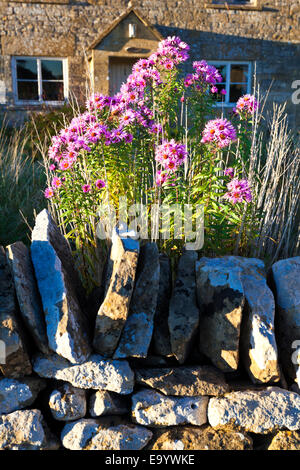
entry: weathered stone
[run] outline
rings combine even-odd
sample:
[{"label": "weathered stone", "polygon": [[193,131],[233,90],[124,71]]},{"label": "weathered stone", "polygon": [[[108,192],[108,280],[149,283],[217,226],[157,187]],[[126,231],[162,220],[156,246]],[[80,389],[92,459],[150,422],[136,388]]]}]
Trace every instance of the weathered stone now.
[{"label": "weathered stone", "polygon": [[293,431],[300,430],[300,397],[298,394],[281,389],[277,387],[269,387],[260,391],[248,391],[232,392],[221,398],[211,398],[208,407],[208,420],[211,426],[229,425],[233,425],[250,432],[261,434],[271,433],[283,429],[287,429]]},{"label": "weathered stone", "polygon": [[200,426],[202,427],[183,426],[175,427],[168,430],[160,430],[155,432],[154,439],[147,448],[147,450],[224,450],[252,450],[252,440],[247,434],[228,429],[215,429],[207,425]]},{"label": "weathered stone", "polygon": [[273,438],[271,442],[268,447],[268,450],[300,450],[300,432],[283,431],[279,431]]},{"label": "weathered stone", "polygon": [[166,396],[158,392],[151,390],[143,389],[132,396],[132,415],[134,422],[147,426],[159,427],[189,424],[197,425],[199,426],[207,422],[207,413],[208,397],[201,396],[195,397],[176,397]]},{"label": "weathered stone", "polygon": [[169,302],[171,297],[172,283],[171,263],[169,258],[162,253],[159,258],[160,266],[160,273],[159,288],[156,311],[154,319],[153,344],[153,349],[155,354],[163,356],[170,356],[172,353],[170,341],[170,336],[168,323],[169,307]]},{"label": "weathered stone", "polygon": [[90,414],[92,417],[96,417],[108,415],[120,415],[125,414],[129,412],[129,407],[126,398],[115,393],[104,390],[99,390],[91,396],[90,400],[89,409]]},{"label": "weathered stone", "polygon": [[70,248],[67,241],[60,232],[47,210],[43,210],[37,217],[32,236],[31,254],[38,285],[42,300],[47,326],[47,333],[50,349],[73,363],[81,363],[88,359],[91,352],[87,330],[86,320],[79,303],[77,295],[81,296],[80,283],[74,265]]},{"label": "weathered stone", "polygon": [[250,377],[253,382],[261,383],[276,382],[280,380],[280,372],[278,362],[278,355],[274,329],[275,304],[273,294],[267,284],[265,276],[265,269],[263,261],[253,258],[252,259],[239,257],[226,257],[229,261],[237,264],[241,270],[241,278],[244,292],[246,299],[246,307],[243,314],[243,318],[240,343],[241,347],[240,354],[245,367]]},{"label": "weathered stone", "polygon": [[129,314],[120,338],[119,344],[113,358],[140,357],[147,357],[147,355],[151,340],[153,331],[153,324],[154,316],[157,304],[159,284],[159,276],[160,272],[159,255],[158,249],[156,243],[147,243],[141,247],[135,285],[131,300]]},{"label": "weathered stone", "polygon": [[197,253],[193,251],[184,252],[179,261],[177,276],[170,304],[168,322],[169,327],[172,352],[180,364],[184,363],[191,349],[198,330],[199,322],[199,311],[196,304],[196,290],[195,267],[195,263],[197,259]]},{"label": "weathered stone", "polygon": [[300,257],[287,259],[278,261],[273,265],[271,270],[273,279],[275,286],[275,295],[277,306],[276,329],[276,336],[284,373],[290,378],[296,381],[300,387]]},{"label": "weathered stone", "polygon": [[147,385],[158,390],[166,395],[185,396],[193,396],[208,395],[217,396],[222,395],[229,391],[229,387],[226,383],[223,373],[211,366],[180,366],[182,367],[168,368],[144,369],[140,369],[136,371],[136,382],[143,385]]},{"label": "weathered stone", "polygon": [[85,390],[73,387],[72,385],[66,383],[54,390],[51,394],[49,400],[49,405],[52,415],[56,420],[61,421],[72,421],[77,420],[84,417],[86,413],[87,407],[86,398],[86,394]]},{"label": "weathered stone", "polygon": [[46,356],[40,354],[35,357],[33,365],[34,371],[42,377],[55,379],[65,381],[70,383],[75,387],[85,389],[101,389],[113,391],[122,394],[131,394],[134,384],[134,375],[127,361],[122,361],[106,359],[99,355],[92,355],[87,362],[77,365],[72,365],[66,360],[56,355]]},{"label": "weathered stone", "polygon": [[83,419],[73,423],[66,424],[61,435],[62,442],[64,447],[71,450],[140,450],[147,445],[152,436],[152,432],[143,427],[130,424],[106,425],[101,424],[101,420],[89,419]]},{"label": "weathered stone", "polygon": [[7,258],[9,262],[13,279],[21,315],[38,349],[45,354],[49,353],[48,341],[41,299],[38,291],[29,250],[22,242],[17,242],[6,247]]},{"label": "weathered stone", "polygon": [[229,372],[238,368],[239,360],[239,352],[240,330],[243,309],[245,300],[241,280],[240,268],[225,258],[202,258],[196,264],[197,299],[200,310],[199,343],[200,352],[204,353],[212,362],[217,367],[225,372]]},{"label": "weathered stone", "polygon": [[49,431],[46,424],[43,419],[40,410],[22,410],[20,411],[16,411],[10,414],[0,416],[0,450],[54,450],[59,448],[59,442]]},{"label": "weathered stone", "polygon": [[30,360],[26,349],[24,339],[17,316],[17,308],[13,283],[9,267],[3,247],[0,247],[0,338],[1,354],[0,369],[4,376],[17,378],[26,375],[30,375],[32,371]]},{"label": "weathered stone", "polygon": [[22,379],[0,378],[0,415],[14,412],[14,411],[22,409],[33,404],[39,392],[46,387],[46,382],[42,379],[31,377],[27,377]]},{"label": "weathered stone", "polygon": [[111,273],[110,283],[107,289],[105,298],[98,312],[96,319],[94,338],[94,349],[101,354],[107,357],[111,357],[117,346],[128,315],[130,302],[133,290],[139,252],[139,242],[133,239],[124,237],[119,229],[115,229],[113,233],[109,269]]}]

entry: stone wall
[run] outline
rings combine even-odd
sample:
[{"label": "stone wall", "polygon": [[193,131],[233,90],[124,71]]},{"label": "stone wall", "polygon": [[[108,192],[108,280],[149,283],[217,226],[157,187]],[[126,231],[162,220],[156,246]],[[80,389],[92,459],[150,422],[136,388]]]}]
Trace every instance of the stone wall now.
[{"label": "stone wall", "polygon": [[261,260],[230,256],[219,258],[198,258],[197,252],[185,251],[180,258],[173,282],[169,257],[159,254],[156,243],[142,243],[127,237],[126,230],[114,229],[110,254],[104,273],[102,289],[94,291],[88,302],[75,269],[69,245],[45,209],[37,216],[30,250],[20,241],[0,250],[0,343],[2,347],[0,358],[0,450],[16,449],[127,450],[203,450],[300,449],[300,327],[300,257],[277,261],[272,267],[267,280],[264,264]]},{"label": "stone wall", "polygon": [[[299,32],[300,6],[296,0],[259,0],[256,6],[227,9],[213,4],[212,0],[150,0],[136,0],[134,4],[145,18],[164,36],[176,34],[180,36],[191,45],[192,59],[200,58],[214,60],[247,60],[256,62],[258,80],[266,91],[273,79],[270,101],[275,100],[279,102],[287,101],[291,125],[299,125],[299,105],[293,105],[291,101],[291,85],[294,80],[299,79]],[[85,94],[85,79],[86,75],[85,52],[90,44],[127,8],[128,2],[124,0],[92,0],[86,3],[72,0],[18,1],[8,2],[0,0],[0,24],[1,46],[0,79],[2,92],[1,101],[4,101],[3,91],[5,86],[6,103],[1,107],[13,110],[11,66],[11,54],[22,55],[63,55],[68,57],[70,87],[79,97]]]}]

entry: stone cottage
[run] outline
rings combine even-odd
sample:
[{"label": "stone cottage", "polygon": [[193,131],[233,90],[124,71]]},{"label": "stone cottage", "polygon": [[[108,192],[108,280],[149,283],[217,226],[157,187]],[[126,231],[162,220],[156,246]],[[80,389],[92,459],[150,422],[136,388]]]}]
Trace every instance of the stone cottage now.
[{"label": "stone cottage", "polygon": [[106,93],[115,93],[130,72],[133,63],[139,58],[149,56],[156,48],[161,38],[171,35],[178,35],[191,46],[191,60],[205,59],[219,68],[224,79],[222,85],[227,91],[223,106],[230,109],[241,94],[252,91],[255,75],[264,93],[270,88],[270,101],[286,102],[291,127],[298,127],[300,123],[300,0],[177,0],[137,0],[133,2],[122,0],[0,0],[1,31],[0,58],[0,107],[2,113],[7,112],[14,119],[22,118],[28,111],[60,106],[72,96],[84,101],[88,89]]}]

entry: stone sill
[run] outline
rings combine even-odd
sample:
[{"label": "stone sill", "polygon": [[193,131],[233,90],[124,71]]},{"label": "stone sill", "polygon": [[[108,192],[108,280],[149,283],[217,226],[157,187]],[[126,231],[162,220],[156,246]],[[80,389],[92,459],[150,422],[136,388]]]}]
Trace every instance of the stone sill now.
[{"label": "stone sill", "polygon": [[226,10],[235,10],[254,11],[263,11],[263,9],[261,6],[249,5],[228,5],[224,3],[225,4],[205,4],[205,8],[207,9]]}]

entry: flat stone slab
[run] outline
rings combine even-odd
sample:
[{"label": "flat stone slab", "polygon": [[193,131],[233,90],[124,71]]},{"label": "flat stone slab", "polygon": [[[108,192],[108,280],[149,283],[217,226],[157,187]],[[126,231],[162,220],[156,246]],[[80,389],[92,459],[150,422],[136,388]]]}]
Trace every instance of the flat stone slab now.
[{"label": "flat stone slab", "polygon": [[296,257],[278,261],[272,266],[271,271],[275,287],[275,296],[277,305],[276,334],[277,341],[284,372],[290,379],[296,380],[300,387],[300,257]]},{"label": "flat stone slab", "polygon": [[207,258],[203,257],[196,264],[197,294],[198,305],[200,309],[199,344],[199,350],[209,358],[216,367],[225,372],[229,372],[237,369],[239,364],[239,353],[240,331],[243,309],[245,300],[241,278],[241,269],[229,260],[224,258]]},{"label": "flat stone slab", "polygon": [[48,340],[46,332],[46,327],[41,298],[37,286],[29,250],[22,242],[16,242],[6,247],[6,252],[12,275],[21,315],[35,344],[40,351],[46,354],[50,352],[48,345]]},{"label": "flat stone slab", "polygon": [[204,425],[200,427],[190,426],[180,426],[165,430],[156,430],[153,441],[147,448],[147,450],[172,450],[176,451],[187,450],[252,450],[253,446],[252,439],[246,434],[235,430],[215,429],[208,425]]},{"label": "flat stone slab", "polygon": [[131,300],[129,314],[122,332],[120,339],[114,358],[138,357],[145,358],[147,355],[153,332],[154,315],[156,310],[158,296],[160,273],[159,253],[156,243],[147,243],[141,247],[135,285]]},{"label": "flat stone slab", "polygon": [[42,377],[65,381],[70,383],[75,387],[83,389],[101,389],[113,391],[122,394],[131,394],[134,384],[134,374],[127,361],[122,361],[106,359],[99,355],[94,355],[90,356],[89,360],[82,364],[74,365],[70,364],[67,360],[55,355],[49,356],[44,356],[40,354],[35,357],[33,364],[33,369],[38,375]]},{"label": "flat stone slab", "polygon": [[200,426],[207,422],[207,407],[209,398],[204,396],[192,397],[176,397],[166,396],[156,391],[144,389],[136,393],[132,396],[132,415],[133,421],[145,426],[161,427],[191,424]]},{"label": "flat stone slab", "polygon": [[13,412],[27,407],[33,404],[39,393],[42,390],[46,387],[46,382],[42,379],[31,377],[27,377],[20,379],[4,378],[0,378],[0,415],[4,414],[8,414]]},{"label": "flat stone slab", "polygon": [[119,415],[126,414],[131,410],[125,397],[120,395],[106,390],[99,390],[90,397],[89,410],[91,416],[96,417],[110,415]]},{"label": "flat stone slab", "polygon": [[199,311],[196,302],[196,288],[195,265],[197,258],[197,253],[194,251],[185,251],[179,261],[177,275],[173,292],[170,302],[168,322],[170,335],[170,339],[172,352],[181,365],[187,358],[192,348],[194,340],[198,331],[199,321]]},{"label": "flat stone slab", "polygon": [[216,396],[223,395],[230,390],[221,371],[211,366],[180,366],[182,367],[166,368],[142,369],[136,370],[136,383],[149,386],[161,392],[166,395],[185,396],[194,396],[207,395]]},{"label": "flat stone slab", "polygon": [[232,425],[236,426],[246,431],[261,434],[266,434],[285,429],[292,431],[296,431],[300,429],[300,397],[298,394],[281,389],[277,387],[269,387],[261,391],[248,391],[232,392],[221,398],[211,398],[208,407],[208,420],[211,426]]},{"label": "flat stone slab", "polygon": [[26,341],[19,323],[17,312],[17,307],[13,282],[11,275],[10,270],[5,254],[4,248],[0,246],[0,345],[1,351],[0,370],[4,376],[16,378],[31,374],[32,369],[28,353],[26,347]]},{"label": "flat stone slab", "polygon": [[111,357],[117,348],[120,337],[129,313],[129,307],[133,291],[139,253],[139,242],[130,238],[124,238],[120,230],[115,229],[112,238],[112,244],[107,276],[110,280],[106,288],[106,295],[96,317],[94,337],[93,344],[95,351],[106,357]]},{"label": "flat stone slab", "polygon": [[66,240],[61,233],[48,212],[44,209],[36,218],[35,226],[32,235],[31,255],[39,289],[41,295],[46,322],[48,340],[50,349],[73,363],[81,363],[87,360],[91,352],[89,341],[86,319],[79,302],[80,284],[77,278],[70,248]]},{"label": "flat stone slab", "polygon": [[161,356],[171,356],[172,354],[168,322],[169,306],[172,290],[172,276],[170,259],[165,254],[160,254],[159,258],[160,268],[160,272],[159,289],[156,310],[154,320],[154,329],[152,342],[154,353]]},{"label": "flat stone slab", "polygon": [[67,383],[65,383],[53,391],[50,396],[49,401],[49,407],[53,418],[59,421],[74,421],[84,417],[86,414],[87,408],[86,391],[82,389],[77,388]]},{"label": "flat stone slab", "polygon": [[52,435],[48,429],[40,410],[19,410],[9,414],[0,416],[0,450],[55,450],[59,448],[60,444],[57,438]]},{"label": "flat stone slab", "polygon": [[275,303],[273,294],[266,282],[265,269],[263,261],[254,258],[232,257],[224,257],[229,261],[234,263],[241,268],[241,278],[246,301],[246,307],[243,313],[243,319],[240,344],[241,348],[240,354],[244,365],[252,381],[258,383],[278,382],[280,379],[280,371],[278,361],[278,353],[275,335],[274,321],[275,313]]},{"label": "flat stone slab", "polygon": [[62,443],[65,448],[72,450],[140,450],[145,447],[152,437],[152,432],[144,427],[131,424],[103,425],[100,420],[90,419],[83,419],[73,423],[66,424],[61,434]]}]

